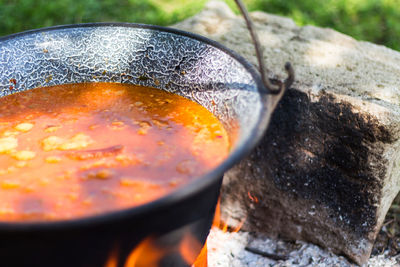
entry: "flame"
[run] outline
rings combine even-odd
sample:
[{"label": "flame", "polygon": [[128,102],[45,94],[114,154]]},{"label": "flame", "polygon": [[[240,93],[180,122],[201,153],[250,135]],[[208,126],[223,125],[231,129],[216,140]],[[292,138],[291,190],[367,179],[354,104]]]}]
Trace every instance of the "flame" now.
[{"label": "flame", "polygon": [[[213,222],[212,227],[214,228],[218,228],[223,232],[228,232],[228,231],[232,233],[238,232],[242,227],[246,219],[245,217],[237,226],[233,227],[229,227],[227,223],[224,222],[221,218],[221,213],[220,202],[220,198],[217,203],[215,213]],[[256,197],[257,201],[259,200]]]},{"label": "flame", "polygon": [[[182,240],[178,246],[173,246],[166,248],[161,247],[158,245],[153,237],[146,238],[130,253],[123,267],[157,267],[164,256],[175,253],[179,253],[184,261],[189,264],[193,264],[192,267],[207,267],[207,252],[206,247],[202,247],[201,242],[195,237],[189,233],[182,238]],[[114,249],[104,267],[118,267],[118,255],[117,250]],[[198,255],[203,255],[199,261],[198,259]],[[205,256],[205,262],[204,259],[204,254]]]},{"label": "flame", "polygon": [[105,267],[117,267],[118,265],[118,251],[119,250],[115,249],[111,252],[110,256],[105,265]]},{"label": "flame", "polygon": [[228,225],[224,222],[221,219],[221,213],[220,202],[220,198],[219,198],[217,203],[214,217],[212,225],[212,227],[218,228],[222,230],[223,232],[227,232],[228,228]]},{"label": "flame", "polygon": [[[148,237],[143,240],[130,254],[125,262],[124,267],[157,267],[159,262],[169,251],[168,249],[162,248],[156,245],[153,237]],[[118,267],[118,249],[114,249],[110,255],[104,267]]]},{"label": "flame", "polygon": [[128,257],[124,266],[125,267],[157,267],[160,260],[169,252],[168,249],[157,246],[154,241],[154,238],[150,237],[143,240],[133,251]]},{"label": "flame", "polygon": [[[182,239],[179,245],[174,247],[164,248],[157,245],[154,238],[152,237],[145,238],[131,253],[128,257],[123,267],[157,267],[161,259],[166,255],[171,253],[178,252],[186,263],[192,264],[192,267],[208,267],[207,250],[207,240],[203,247],[200,241],[196,237],[189,233],[182,238]],[[236,227],[228,227],[228,224],[221,220],[220,198],[217,203],[214,217],[212,225],[213,228],[218,228],[224,232],[238,232],[244,224],[245,219],[240,222]],[[104,267],[118,267],[118,250],[116,249],[111,253],[109,258]],[[253,202],[257,203],[258,201],[257,197],[253,196],[248,191],[248,196]]]},{"label": "flame", "polygon": [[192,267],[206,267],[208,266],[207,249],[207,240],[206,242],[197,258],[193,264]]},{"label": "flame", "polygon": [[[179,249],[180,254],[185,261],[185,262],[189,264],[194,264],[191,266],[196,267],[203,267],[201,266],[207,267],[207,257],[205,260],[205,264],[204,266],[203,260],[199,258],[204,248],[200,242],[199,240],[192,235],[191,234],[187,234],[182,240],[180,244]],[[197,260],[199,260],[197,264],[201,264],[203,265],[196,265]],[[200,250],[200,254],[199,253]]]},{"label": "flame", "polygon": [[[221,216],[220,199],[218,199],[218,200],[212,225],[212,228],[217,228],[224,232],[234,232],[238,232],[241,228],[245,222],[244,218],[237,226],[233,228],[229,228],[227,222],[226,224],[223,220],[222,222]],[[207,240],[206,242],[197,258],[192,266],[193,267],[207,267],[208,265],[207,252]],[[256,202],[257,204],[258,200],[255,196]],[[250,192],[249,195],[250,197]]]}]

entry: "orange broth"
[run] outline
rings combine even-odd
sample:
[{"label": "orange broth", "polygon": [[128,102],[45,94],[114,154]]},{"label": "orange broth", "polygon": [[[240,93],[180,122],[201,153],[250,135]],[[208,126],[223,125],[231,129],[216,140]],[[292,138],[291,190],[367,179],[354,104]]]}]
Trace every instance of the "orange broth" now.
[{"label": "orange broth", "polygon": [[53,220],[76,218],[139,205],[156,199],[185,184],[215,167],[227,157],[229,148],[228,136],[222,125],[210,112],[200,105],[181,96],[153,88],[113,83],[82,83],[38,88],[0,98],[0,221],[20,221]]}]

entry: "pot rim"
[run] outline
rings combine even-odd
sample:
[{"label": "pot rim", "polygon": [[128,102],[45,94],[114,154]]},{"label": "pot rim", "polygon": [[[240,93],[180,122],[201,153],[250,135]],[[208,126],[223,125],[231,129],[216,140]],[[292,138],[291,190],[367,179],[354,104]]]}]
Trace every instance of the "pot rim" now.
[{"label": "pot rim", "polygon": [[129,208],[118,210],[105,212],[100,214],[74,218],[66,220],[44,221],[12,222],[0,222],[0,231],[16,231],[20,232],[41,231],[46,231],[87,226],[94,224],[107,224],[116,221],[126,219],[130,217],[143,215],[151,212],[155,212],[175,203],[181,201],[199,191],[205,189],[223,176],[224,172],[228,170],[251,152],[263,136],[268,124],[270,115],[273,111],[271,107],[265,106],[270,102],[266,100],[269,96],[258,72],[246,59],[237,53],[215,41],[207,38],[198,34],[193,33],[168,27],[154,25],[123,22],[98,22],[94,23],[86,23],[61,25],[29,30],[0,37],[0,43],[4,41],[30,34],[67,29],[91,27],[123,27],[155,30],[188,37],[210,45],[224,52],[239,62],[251,75],[256,84],[262,103],[262,108],[256,126],[249,135],[247,140],[233,150],[224,161],[215,168],[201,176],[171,192],[166,195],[141,205]]}]

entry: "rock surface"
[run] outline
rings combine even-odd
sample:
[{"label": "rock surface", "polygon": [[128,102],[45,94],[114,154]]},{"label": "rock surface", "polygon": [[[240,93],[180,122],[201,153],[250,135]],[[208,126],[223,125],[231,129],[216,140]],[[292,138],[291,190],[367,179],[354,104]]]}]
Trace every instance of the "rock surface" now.
[{"label": "rock surface", "polygon": [[[309,241],[327,248],[336,253],[346,255],[352,260],[360,264],[365,263],[369,258],[374,241],[392,201],[400,190],[399,168],[400,159],[400,53],[381,46],[359,41],[333,30],[310,26],[298,27],[291,19],[254,11],[251,15],[254,21],[262,44],[270,78],[285,79],[283,64],[289,60],[296,70],[296,81],[283,98],[273,116],[268,132],[254,152],[225,175],[222,193],[222,211],[226,218],[234,221],[246,217],[245,230],[292,239]],[[224,2],[211,1],[201,13],[178,24],[174,27],[203,35],[219,42],[242,55],[252,63],[257,65],[253,46],[242,18],[234,14]]]}]

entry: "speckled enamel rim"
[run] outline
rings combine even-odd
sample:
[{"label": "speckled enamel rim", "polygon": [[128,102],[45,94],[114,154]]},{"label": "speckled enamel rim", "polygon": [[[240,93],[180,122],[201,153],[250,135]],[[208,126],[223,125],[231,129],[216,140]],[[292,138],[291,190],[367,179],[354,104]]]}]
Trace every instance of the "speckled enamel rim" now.
[{"label": "speckled enamel rim", "polygon": [[160,209],[178,202],[183,201],[192,194],[207,187],[217,180],[221,178],[226,171],[250,153],[262,137],[267,127],[271,115],[273,111],[271,107],[266,106],[268,102],[268,98],[274,96],[268,95],[259,75],[255,68],[241,56],[235,52],[214,41],[199,35],[188,32],[166,27],[142,24],[126,23],[89,23],[85,24],[62,25],[32,30],[0,37],[0,42],[14,38],[36,33],[86,27],[125,27],[155,30],[180,35],[194,39],[212,46],[224,52],[239,62],[251,75],[255,82],[264,106],[260,116],[257,120],[257,125],[242,144],[237,147],[218,167],[198,178],[165,196],[139,206],[92,216],[84,217],[80,217],[75,219],[45,222],[0,222],[0,230],[9,230],[23,232],[38,231],[49,231],[68,228],[75,228],[97,224],[110,223],[149,212],[156,212]]}]

